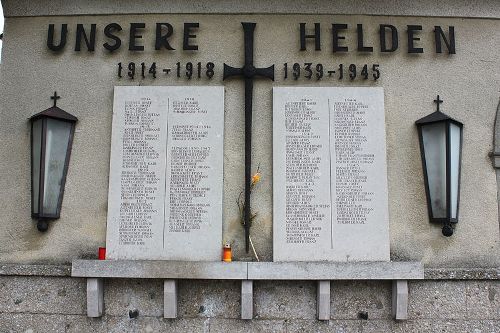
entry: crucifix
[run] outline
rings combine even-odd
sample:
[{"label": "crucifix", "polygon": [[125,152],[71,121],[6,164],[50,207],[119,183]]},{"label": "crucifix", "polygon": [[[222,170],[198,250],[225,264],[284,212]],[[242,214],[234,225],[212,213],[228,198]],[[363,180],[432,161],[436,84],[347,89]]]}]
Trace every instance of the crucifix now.
[{"label": "crucifix", "polygon": [[437,95],[437,99],[433,101],[437,104],[437,112],[440,112],[440,104],[444,102],[443,101],[442,99],[441,101],[439,95]]},{"label": "crucifix", "polygon": [[251,154],[252,114],[253,88],[253,83],[254,77],[258,76],[270,79],[274,81],[274,65],[266,68],[256,68],[253,64],[253,52],[254,32],[256,23],[241,22],[244,32],[244,42],[245,62],[243,68],[236,68],[229,66],[224,63],[223,80],[228,78],[237,76],[239,77],[243,76],[245,80],[245,191],[244,212],[245,244],[246,252],[249,253],[250,222],[251,223],[250,199],[251,173]]},{"label": "crucifix", "polygon": [[55,91],[53,96],[49,97],[54,101],[54,105],[52,106],[56,107],[57,100],[61,98],[62,97],[58,96],[56,91]]}]

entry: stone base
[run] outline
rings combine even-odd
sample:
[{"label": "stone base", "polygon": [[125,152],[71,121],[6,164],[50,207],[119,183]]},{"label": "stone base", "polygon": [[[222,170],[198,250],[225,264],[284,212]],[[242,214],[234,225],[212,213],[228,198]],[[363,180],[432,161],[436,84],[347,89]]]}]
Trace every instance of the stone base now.
[{"label": "stone base", "polygon": [[[329,332],[493,332],[500,332],[500,279],[456,280],[430,280],[408,281],[408,320],[401,322],[392,319],[391,311],[392,281],[337,281],[330,286],[330,320],[318,321],[316,307],[317,281],[253,281],[253,320],[242,320],[240,310],[241,280],[178,280],[178,319],[163,319],[163,280],[155,279],[104,279],[104,296],[105,312],[102,318],[88,318],[86,304],[86,279],[63,276],[25,276],[0,274],[0,332],[116,332],[308,332],[312,331]],[[360,319],[366,315],[368,319]]]}]

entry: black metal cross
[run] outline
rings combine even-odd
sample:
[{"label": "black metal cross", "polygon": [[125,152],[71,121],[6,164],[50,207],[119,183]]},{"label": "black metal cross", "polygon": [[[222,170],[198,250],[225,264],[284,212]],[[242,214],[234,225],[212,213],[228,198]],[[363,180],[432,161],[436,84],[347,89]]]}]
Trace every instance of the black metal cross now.
[{"label": "black metal cross", "polygon": [[56,91],[55,91],[53,96],[49,97],[54,101],[54,107],[56,107],[57,100],[61,98],[62,97],[58,96]]},{"label": "black metal cross", "polygon": [[244,222],[246,246],[246,252],[249,253],[249,244],[251,217],[250,205],[251,177],[251,154],[252,114],[253,88],[253,79],[257,76],[268,78],[274,81],[274,65],[266,68],[256,68],[253,64],[253,52],[254,32],[256,23],[241,22],[244,31],[245,65],[241,68],[235,68],[224,64],[223,80],[236,76],[243,76],[245,79],[245,190],[244,213]]},{"label": "black metal cross", "polygon": [[443,101],[442,99],[441,101],[439,95],[437,95],[437,99],[433,101],[437,104],[437,111],[440,112],[440,104],[444,102]]}]

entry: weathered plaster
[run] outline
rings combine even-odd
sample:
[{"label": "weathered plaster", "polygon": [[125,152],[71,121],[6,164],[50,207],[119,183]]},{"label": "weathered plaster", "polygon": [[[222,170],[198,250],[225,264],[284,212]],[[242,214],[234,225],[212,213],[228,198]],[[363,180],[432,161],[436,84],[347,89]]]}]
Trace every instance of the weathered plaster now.
[{"label": "weathered plaster", "polygon": [[442,0],[438,2],[431,0],[409,0],[387,1],[358,0],[354,1],[336,0],[255,0],[251,1],[221,0],[202,1],[190,0],[121,0],[119,7],[112,1],[81,0],[76,3],[63,0],[39,0],[35,2],[27,0],[2,0],[5,17],[24,16],[93,15],[114,14],[150,14],[173,13],[212,14],[226,13],[231,14],[295,14],[299,13],[308,14],[355,14],[380,15],[453,17],[500,18],[500,8],[496,0]]}]

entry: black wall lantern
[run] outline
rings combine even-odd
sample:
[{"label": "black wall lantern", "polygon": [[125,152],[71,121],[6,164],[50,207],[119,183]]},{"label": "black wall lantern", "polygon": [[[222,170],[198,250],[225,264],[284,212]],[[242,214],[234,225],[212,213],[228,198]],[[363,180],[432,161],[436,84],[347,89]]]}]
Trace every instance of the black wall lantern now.
[{"label": "black wall lantern", "polygon": [[434,102],[437,103],[437,111],[417,121],[416,121],[419,137],[425,184],[429,217],[431,222],[444,224],[442,230],[443,235],[448,237],[453,234],[454,226],[458,221],[459,204],[461,157],[463,128],[463,124],[451,118],[440,111],[439,106],[443,101],[439,99],[439,94]]},{"label": "black wall lantern", "polygon": [[56,102],[60,98],[56,93],[50,98],[54,100],[54,106],[33,116],[30,118],[31,128],[31,153],[32,201],[32,217],[38,220],[37,227],[39,231],[46,231],[48,227],[48,221],[52,219],[59,219],[60,213],[71,150],[74,133],[75,125],[77,118],[57,107]]}]

